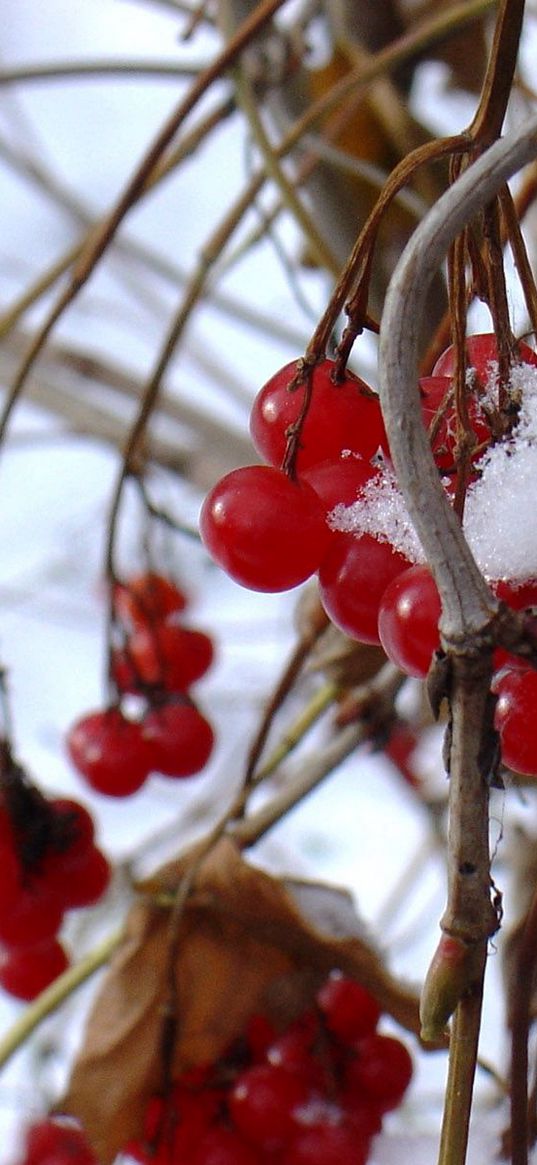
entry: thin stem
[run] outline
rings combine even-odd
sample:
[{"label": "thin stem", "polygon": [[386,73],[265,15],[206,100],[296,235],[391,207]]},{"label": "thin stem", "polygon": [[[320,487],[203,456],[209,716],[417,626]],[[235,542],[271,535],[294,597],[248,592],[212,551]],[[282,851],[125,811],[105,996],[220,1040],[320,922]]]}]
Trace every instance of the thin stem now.
[{"label": "thin stem", "polygon": [[109,935],[87,955],[63,973],[32,1003],[28,1006],[20,1017],[0,1040],[0,1068],[4,1067],[13,1054],[22,1046],[37,1027],[98,970],[106,964],[123,939],[123,927]]},{"label": "thin stem", "polygon": [[216,58],[197,78],[182,101],[165,123],[122,192],[115,206],[91,233],[71,271],[69,283],[57,299],[40,331],[35,337],[8,395],[0,423],[0,444],[4,435],[8,420],[31,368],[56,323],[87,281],[118,230],[123,220],[137,200],[178,130],[214,82],[229,69],[247,46],[270,21],[277,10],[284,4],[286,0],[262,0],[259,4]]},{"label": "thin stem", "polygon": [[529,1124],[528,1115],[528,1044],[532,998],[535,983],[537,918],[537,892],[535,892],[518,941],[518,953],[515,964],[516,970],[516,990],[512,992],[510,1021],[511,1031],[511,1128],[510,1133],[511,1155],[511,1165],[527,1165]]},{"label": "thin stem", "polygon": [[328,682],[315,693],[301,713],[285,732],[279,743],[269,755],[264,763],[255,773],[255,784],[259,783],[272,774],[297,746],[301,742],[308,731],[336,700],[340,690],[336,684]]},{"label": "thin stem", "polygon": [[482,991],[486,960],[486,944],[482,945],[480,966],[471,987],[457,1008],[451,1033],[449,1066],[446,1093],[453,1098],[453,1103],[446,1106],[442,1128],[438,1165],[465,1165],[471,1109],[471,1102],[476,1066],[482,1007]]},{"label": "thin stem", "polygon": [[485,148],[499,137],[511,93],[519,46],[525,7],[525,0],[502,0],[500,11],[495,28],[491,55],[478,108],[471,124],[469,132],[474,140],[481,148]]},{"label": "thin stem", "polygon": [[0,87],[16,83],[30,84],[36,82],[70,79],[78,80],[85,77],[95,77],[99,79],[107,75],[130,78],[134,76],[160,78],[166,80],[197,77],[202,70],[207,67],[206,62],[192,63],[155,61],[99,60],[86,60],[78,62],[53,62],[29,66],[21,66],[0,70]]},{"label": "thin stem", "polygon": [[[262,157],[266,176],[270,177],[279,190],[283,203],[303,232],[306,241],[319,264],[335,275],[339,274],[339,266],[327,242],[323,237],[310,213],[297,195],[294,185],[284,172],[275,147],[271,144],[259,112],[259,104],[246,69],[239,63],[233,71],[238,104],[242,109],[247,121],[254,141]],[[220,5],[220,17],[229,36],[234,32],[234,22],[231,4],[226,2]]]},{"label": "thin stem", "polygon": [[266,708],[259,727],[249,751],[248,755],[244,780],[245,785],[250,785],[256,776],[256,770],[275,717],[294,685],[310,653],[325,629],[328,621],[326,616],[311,629],[310,633],[300,638],[297,643],[272,694],[271,698]]}]

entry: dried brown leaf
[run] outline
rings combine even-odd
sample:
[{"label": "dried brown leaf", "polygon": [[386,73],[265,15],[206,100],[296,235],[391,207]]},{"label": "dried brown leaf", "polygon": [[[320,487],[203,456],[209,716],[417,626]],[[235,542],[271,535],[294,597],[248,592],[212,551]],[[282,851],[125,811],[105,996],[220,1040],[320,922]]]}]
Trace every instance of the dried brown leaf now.
[{"label": "dried brown leaf", "polygon": [[[417,995],[397,983],[386,970],[380,956],[367,939],[346,892],[314,884],[281,881],[246,863],[231,839],[223,839],[203,861],[180,921],[174,975],[179,1010],[171,1073],[176,1077],[192,1066],[217,1059],[253,1013],[264,1012],[281,1028],[305,1007],[325,974],[336,966],[359,980],[377,997],[382,1007],[413,1033],[419,1030]],[[139,1135],[147,1100],[162,1084],[162,1039],[170,1002],[170,953],[173,935],[172,910],[149,899],[139,902],[130,913],[124,941],[112,963],[90,1014],[83,1046],[75,1064],[62,1109],[81,1119],[100,1161],[107,1165],[130,1138]],[[167,894],[175,891],[188,864],[188,860],[166,866],[152,882],[151,887]]]}]

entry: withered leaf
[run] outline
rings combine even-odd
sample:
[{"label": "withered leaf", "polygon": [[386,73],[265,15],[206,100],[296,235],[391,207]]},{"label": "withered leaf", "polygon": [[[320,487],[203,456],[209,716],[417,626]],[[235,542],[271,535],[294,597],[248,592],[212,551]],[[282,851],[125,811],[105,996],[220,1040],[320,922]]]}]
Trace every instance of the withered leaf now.
[{"label": "withered leaf", "polygon": [[[386,970],[379,954],[365,937],[349,895],[333,888],[298,882],[285,883],[248,864],[231,839],[224,839],[204,858],[174,937],[171,908],[156,905],[154,898],[139,901],[130,912],[124,938],[95,1001],[61,1109],[81,1119],[99,1160],[108,1165],[128,1140],[140,1134],[147,1099],[161,1087],[163,1025],[171,997],[170,984],[173,978],[178,1003],[177,1028],[171,1068],[175,1078],[192,1066],[216,1060],[242,1030],[252,1013],[265,1012],[280,1029],[307,1006],[319,982],[335,966],[354,976],[375,994],[383,1008],[414,1033],[419,1030],[417,995],[397,983]],[[177,888],[189,859],[166,866],[150,885],[168,893]]]}]

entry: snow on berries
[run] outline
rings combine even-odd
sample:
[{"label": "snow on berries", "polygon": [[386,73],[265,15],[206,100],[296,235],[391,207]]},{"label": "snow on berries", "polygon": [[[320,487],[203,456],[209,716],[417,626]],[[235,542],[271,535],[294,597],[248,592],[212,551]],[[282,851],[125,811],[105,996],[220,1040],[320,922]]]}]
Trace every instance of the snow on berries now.
[{"label": "snow on berries", "polygon": [[[316,572],[335,541],[326,517],[328,512],[341,496],[337,477],[341,474],[341,490],[350,499],[374,471],[371,461],[381,449],[387,454],[387,441],[378,397],[363,381],[349,373],[338,381],[335,362],[323,359],[308,376],[302,376],[300,360],[286,366],[265,384],[254,403],[251,416],[251,432],[257,449],[269,464],[245,467],[232,471],[216,484],[204,501],[200,517],[200,532],[205,545],[217,563],[238,583],[256,591],[279,592],[298,586]],[[289,448],[294,468],[288,475],[281,467]]]},{"label": "snow on berries", "polygon": [[[367,644],[381,644],[389,658],[408,675],[424,678],[439,644],[440,599],[395,478],[378,398],[367,385],[349,372],[338,380],[335,363],[325,358],[308,375],[298,360],[283,367],[258,393],[251,412],[250,429],[257,451],[270,464],[237,469],[219,482],[205,500],[200,519],[201,536],[216,561],[240,584],[256,590],[275,591],[290,589],[317,573],[321,601],[330,619],[349,636]],[[473,433],[463,523],[465,535],[478,564],[493,590],[513,609],[537,606],[537,508],[533,500],[537,471],[537,354],[522,342],[515,347],[508,385],[499,385],[497,342],[494,334],[469,336],[466,345],[467,409]],[[457,479],[458,426],[454,395],[454,349],[449,347],[419,384],[423,420],[448,503],[453,504]],[[528,757],[519,741],[522,718],[518,707],[529,707],[534,677],[516,658],[498,650],[494,667],[513,667],[524,674],[500,681],[497,726],[504,744],[504,763],[537,777],[537,755]]]}]

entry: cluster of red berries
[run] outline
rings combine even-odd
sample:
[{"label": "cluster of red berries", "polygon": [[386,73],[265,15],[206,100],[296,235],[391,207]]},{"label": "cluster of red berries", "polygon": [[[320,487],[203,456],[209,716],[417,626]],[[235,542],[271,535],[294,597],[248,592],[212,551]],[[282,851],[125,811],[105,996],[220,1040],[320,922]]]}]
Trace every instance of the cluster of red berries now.
[{"label": "cluster of red berries", "polygon": [[[180,618],[188,602],[183,592],[170,578],[154,573],[146,573],[114,586],[113,599],[116,632],[120,641],[111,648],[110,673],[119,701],[108,707],[85,715],[72,726],[67,735],[67,749],[75,767],[93,789],[108,796],[125,797],[139,790],[152,771],[174,779],[198,774],[207,764],[214,745],[214,733],[211,725],[199,709],[190,692],[191,686],[205,675],[212,663],[214,652],[212,639],[200,630],[184,626]],[[129,716],[123,704],[126,696],[138,697],[138,715]]]},{"label": "cluster of red berries", "polygon": [[0,807],[0,866],[2,873],[0,884],[0,987],[21,1000],[33,999],[68,967],[68,956],[58,938],[65,911],[95,904],[106,890],[110,879],[110,867],[105,857],[95,844],[93,821],[88,811],[76,801],[65,799],[47,799],[29,781],[22,769],[12,760],[8,747],[3,744],[2,803]]},{"label": "cluster of red berries", "polygon": [[[268,465],[235,470],[220,481],[206,498],[200,517],[201,536],[214,558],[238,582],[253,589],[272,591],[295,586],[317,571],[321,601],[330,619],[348,635],[364,643],[381,644],[389,658],[407,674],[423,679],[439,644],[440,599],[429,568],[413,564],[386,539],[332,528],[326,520],[337,505],[352,506],[381,475],[377,453],[389,464],[389,450],[378,399],[365,383],[349,373],[337,382],[334,363],[326,359],[316,366],[309,382],[299,380],[300,362],[289,364],[264,385],[253,405],[250,427],[255,446]],[[498,651],[495,687],[498,697],[496,723],[500,733],[504,763],[516,771],[537,777],[537,741],[528,737],[528,717],[537,697],[537,674]],[[422,410],[436,464],[451,494],[456,478],[457,421],[453,396],[454,349],[450,346],[439,358],[431,376],[420,379]],[[467,341],[467,364],[473,370],[467,410],[474,433],[472,460],[476,464],[493,440],[493,415],[496,404],[489,386],[498,353],[494,334],[470,336]],[[537,580],[527,580],[525,584],[502,582],[495,585],[499,597],[515,610],[537,606]],[[290,437],[298,433],[294,480],[281,470]],[[516,353],[518,363],[537,366],[537,354],[521,342]]]},{"label": "cluster of red berries", "polygon": [[[341,381],[335,379],[335,363],[326,359],[316,366],[308,379],[292,388],[301,365],[298,360],[286,366],[267,382],[254,401],[251,417],[251,433],[258,452],[269,464],[236,469],[220,480],[206,498],[200,516],[201,536],[214,559],[239,583],[253,590],[282,591],[301,584],[316,571],[328,571],[340,541],[327,524],[327,514],[339,501],[353,500],[365,481],[375,472],[370,462],[379,450],[389,451],[378,398],[362,380],[348,372]],[[307,398],[310,402],[299,435],[292,478],[281,469],[289,436],[298,424]]]},{"label": "cluster of red berries", "polygon": [[[380,461],[389,464],[389,448],[378,397],[367,384],[349,372],[337,380],[335,363],[326,359],[316,365],[308,379],[300,379],[300,360],[289,364],[269,380],[257,395],[251,412],[250,429],[257,451],[269,464],[236,469],[220,480],[206,498],[200,514],[200,534],[212,556],[236,582],[255,590],[278,591],[294,587],[317,571],[321,599],[329,618],[347,634],[366,643],[379,644],[378,616],[381,599],[388,585],[412,563],[385,538],[334,529],[328,518],[336,506],[352,506],[366,488],[382,480]],[[452,469],[455,445],[454,405],[441,411],[451,386],[448,352],[437,364],[434,375],[421,382],[423,418],[430,432],[433,451],[442,473]],[[297,441],[293,478],[281,469],[288,444],[293,435]],[[479,430],[479,439],[485,442],[485,433]]]},{"label": "cluster of red berries", "polygon": [[412,1077],[412,1062],[406,1047],[397,1039],[376,1031],[381,1009],[365,988],[339,973],[332,974],[318,992],[314,1007],[305,1012],[279,1035],[265,1016],[257,1015],[251,1019],[244,1037],[237,1041],[217,1063],[195,1070],[180,1080],[166,1098],[155,1097],[148,1107],[143,1137],[127,1149],[140,1165],[261,1165],[366,1165],[372,1139],[380,1130],[384,1114],[399,1105]]},{"label": "cluster of red berries", "polygon": [[44,1118],[33,1123],[25,1130],[23,1143],[21,1147],[22,1154],[16,1165],[98,1165],[97,1159],[91,1150],[83,1131],[72,1122],[57,1118]]},{"label": "cluster of red berries", "polygon": [[[430,570],[424,565],[414,565],[401,572],[386,589],[380,603],[378,619],[379,638],[389,658],[407,674],[419,678],[426,677],[434,653],[440,646],[438,625],[441,611],[440,598]],[[532,722],[537,700],[537,673],[525,665],[520,658],[498,649],[494,657],[495,674],[493,688],[497,698],[495,722],[500,737],[502,760],[506,766],[521,774],[537,778],[537,743]],[[497,357],[495,338],[489,335],[469,337],[467,348],[477,390],[483,391],[490,373],[490,365]],[[537,579],[529,579],[524,582],[500,581],[491,585],[497,596],[513,610],[534,610],[537,606]],[[437,410],[449,387],[448,377],[453,370],[452,349],[447,349],[434,368],[434,376],[423,381],[425,392],[432,391],[431,412]],[[433,441],[433,451],[441,471],[445,472],[453,462],[455,437],[448,410]],[[471,395],[469,399],[471,421],[477,442],[473,457],[477,460],[492,438],[486,415],[479,407],[479,395]],[[524,344],[519,344],[518,359],[522,364],[537,365],[537,355]],[[431,398],[426,395],[427,407]]]},{"label": "cluster of red berries", "polygon": [[[386,590],[381,602],[379,614],[379,635],[388,657],[407,674],[419,678],[425,677],[431,664],[434,652],[441,647],[438,626],[441,608],[439,595],[430,570],[424,566],[413,566],[400,574]],[[495,672],[493,690],[497,696],[495,722],[500,738],[503,763],[517,773],[537,777],[537,740],[533,726],[533,718],[537,704],[537,673],[523,663],[522,659],[497,648],[494,657]],[[498,582],[493,588],[498,597],[514,610],[537,609],[537,579],[519,586],[506,582]]]}]

